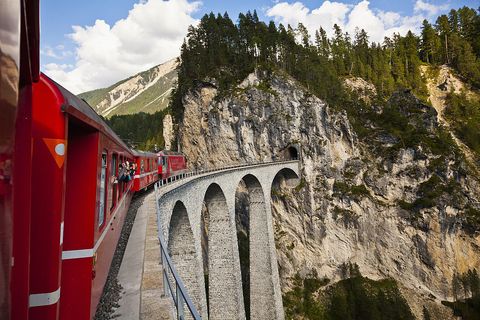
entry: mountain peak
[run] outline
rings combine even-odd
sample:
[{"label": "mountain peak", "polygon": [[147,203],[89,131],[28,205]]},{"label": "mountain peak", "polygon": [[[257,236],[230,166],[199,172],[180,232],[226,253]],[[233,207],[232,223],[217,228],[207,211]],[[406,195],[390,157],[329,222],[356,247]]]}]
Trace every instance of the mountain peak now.
[{"label": "mountain peak", "polygon": [[177,57],[166,62],[139,73],[133,76],[118,82],[110,87],[91,91],[80,94],[79,96],[84,99],[101,115],[105,117],[110,117],[114,115],[127,114],[131,114],[141,112],[153,113],[165,109],[168,105],[170,94],[177,78],[176,68],[178,65]]}]

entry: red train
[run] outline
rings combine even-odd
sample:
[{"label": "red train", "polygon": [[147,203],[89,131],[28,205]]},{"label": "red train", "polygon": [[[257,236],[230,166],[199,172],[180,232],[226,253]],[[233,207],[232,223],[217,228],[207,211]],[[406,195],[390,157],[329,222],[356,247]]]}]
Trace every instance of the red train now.
[{"label": "red train", "polygon": [[153,153],[146,152],[140,151],[134,151],[135,157],[135,162],[136,168],[134,178],[134,190],[139,191],[149,186],[158,180],[159,176],[158,172],[158,168],[157,161],[158,163],[158,158],[157,154]]},{"label": "red train", "polygon": [[173,175],[185,172],[186,170],[186,161],[184,155],[180,153],[171,151],[167,151],[163,150],[157,154],[158,158],[158,177],[162,179],[167,179]]},{"label": "red train", "polygon": [[[0,276],[0,319],[90,319],[94,316],[133,193],[146,188],[160,178],[165,179],[186,169],[184,155],[165,152],[157,154],[131,150],[87,104],[47,77],[39,73],[39,42],[38,1],[22,0],[2,2],[0,31],[10,35],[8,44],[0,36]],[[136,164],[135,173],[123,167],[127,162]]]}]

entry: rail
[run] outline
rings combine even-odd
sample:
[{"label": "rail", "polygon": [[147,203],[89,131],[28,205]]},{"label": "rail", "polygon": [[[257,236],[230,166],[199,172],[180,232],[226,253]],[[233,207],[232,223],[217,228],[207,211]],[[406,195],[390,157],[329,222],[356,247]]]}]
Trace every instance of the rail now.
[{"label": "rail", "polygon": [[[161,187],[182,179],[201,175],[212,172],[221,172],[225,170],[245,167],[260,166],[278,163],[287,163],[297,161],[299,160],[295,158],[291,160],[281,161],[260,162],[226,166],[217,168],[197,170],[183,173],[176,175],[167,179],[160,180],[154,184],[157,219],[157,226],[158,238],[160,246],[160,253],[164,286],[164,296],[171,296],[175,306],[178,320],[185,320],[185,305],[191,317],[195,320],[201,320],[201,317],[199,313],[196,309],[168,253],[168,248],[163,236],[163,232],[161,226],[159,200],[159,196],[158,192]],[[169,276],[169,272],[173,279],[175,283],[171,283]]]}]

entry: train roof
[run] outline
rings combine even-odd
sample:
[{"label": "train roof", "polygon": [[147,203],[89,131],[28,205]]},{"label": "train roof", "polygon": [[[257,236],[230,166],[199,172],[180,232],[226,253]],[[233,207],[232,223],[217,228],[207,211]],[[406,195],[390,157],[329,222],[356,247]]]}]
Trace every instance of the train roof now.
[{"label": "train roof", "polygon": [[159,156],[164,155],[183,155],[182,153],[168,150],[163,150],[159,152],[158,153]]},{"label": "train roof", "polygon": [[88,103],[78,97],[44,74],[42,72],[41,77],[45,78],[56,86],[64,98],[65,102],[66,103],[62,106],[62,110],[67,113],[84,122],[102,132],[117,142],[126,149],[132,152],[132,151],[126,144],[105,122]]},{"label": "train roof", "polygon": [[157,154],[155,153],[139,150],[132,149],[132,151],[135,157],[136,156],[153,157],[157,157]]}]

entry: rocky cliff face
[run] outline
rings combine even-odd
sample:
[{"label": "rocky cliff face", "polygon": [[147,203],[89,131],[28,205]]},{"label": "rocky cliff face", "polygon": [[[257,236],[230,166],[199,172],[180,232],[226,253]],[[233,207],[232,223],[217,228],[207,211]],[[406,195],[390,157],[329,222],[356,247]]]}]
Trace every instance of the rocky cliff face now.
[{"label": "rocky cliff face", "polygon": [[[451,284],[454,274],[480,267],[480,234],[475,227],[469,228],[464,215],[464,210],[478,210],[480,196],[478,178],[469,173],[469,164],[447,156],[439,157],[421,147],[399,147],[391,154],[383,154],[375,149],[374,145],[358,138],[345,112],[334,110],[289,77],[276,75],[268,77],[252,74],[230,94],[219,97],[215,85],[204,83],[184,98],[184,118],[179,131],[179,143],[191,167],[213,167],[230,163],[272,160],[283,157],[288,146],[297,146],[301,159],[302,183],[294,190],[282,190],[274,195],[272,203],[279,265],[283,290],[288,291],[291,286],[291,278],[298,273],[302,276],[315,273],[334,282],[341,278],[341,266],[345,263],[356,263],[363,275],[372,279],[395,278],[417,318],[421,318],[424,305],[434,318],[443,319],[452,318],[451,312],[440,304],[440,300],[452,299]],[[407,91],[393,96],[390,103],[398,105],[417,104],[413,111],[405,106],[401,111],[410,118],[417,117],[427,132],[434,132],[438,126],[435,110],[418,102]],[[435,198],[435,203],[412,210],[413,205],[425,200],[426,194],[439,188],[433,181],[437,174],[446,181],[455,181],[454,186]],[[376,144],[385,145],[396,144],[395,138],[385,135],[375,135]]]},{"label": "rocky cliff face", "polygon": [[164,148],[166,150],[170,150],[172,149],[172,145],[174,138],[173,120],[171,115],[167,114],[163,119],[163,128]]}]

